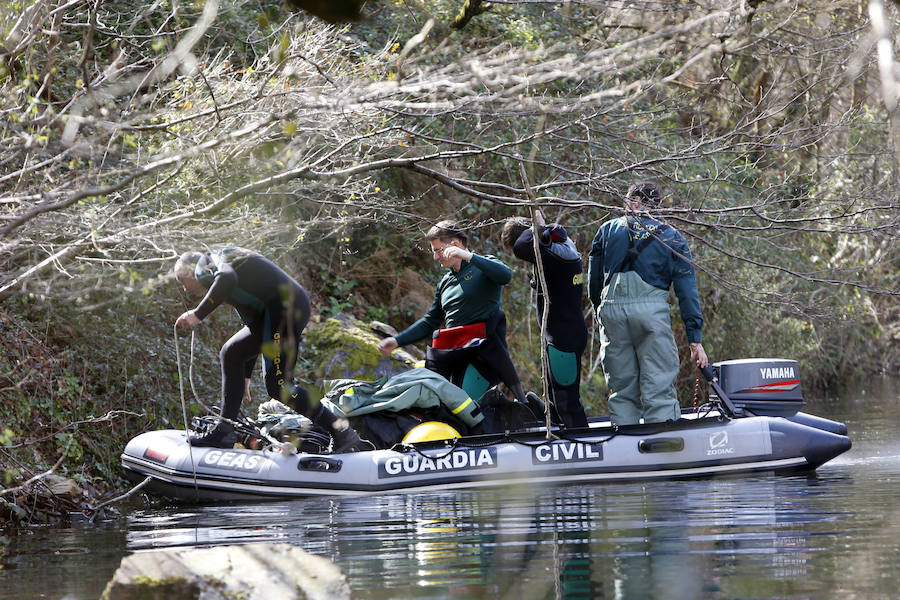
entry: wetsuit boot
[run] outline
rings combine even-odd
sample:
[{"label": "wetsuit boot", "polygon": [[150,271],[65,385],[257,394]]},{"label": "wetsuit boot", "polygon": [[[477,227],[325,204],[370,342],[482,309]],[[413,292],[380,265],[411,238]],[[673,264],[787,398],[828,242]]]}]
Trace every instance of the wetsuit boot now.
[{"label": "wetsuit boot", "polygon": [[522,388],[521,383],[518,382],[510,386],[509,386],[511,391],[512,391],[516,401],[525,405],[528,405],[528,400]]},{"label": "wetsuit boot", "polygon": [[542,422],[545,418],[546,412],[546,405],[542,399],[533,391],[528,391],[525,396],[525,403],[531,411],[535,419]]},{"label": "wetsuit boot", "polygon": [[344,453],[370,450],[374,449],[374,445],[370,442],[359,437],[358,433],[351,427],[347,421],[336,416],[320,404],[315,410],[312,421],[329,432],[333,440],[332,453]]},{"label": "wetsuit boot", "polygon": [[374,449],[374,447],[369,441],[362,439],[354,429],[348,425],[342,429],[334,429],[332,435],[334,440],[332,453],[343,453],[365,451]]},{"label": "wetsuit boot", "polygon": [[202,434],[191,432],[189,435],[189,442],[191,446],[202,447],[213,447],[227,449],[233,448],[236,438],[234,427],[232,424],[225,421],[219,421],[217,425],[212,429]]}]

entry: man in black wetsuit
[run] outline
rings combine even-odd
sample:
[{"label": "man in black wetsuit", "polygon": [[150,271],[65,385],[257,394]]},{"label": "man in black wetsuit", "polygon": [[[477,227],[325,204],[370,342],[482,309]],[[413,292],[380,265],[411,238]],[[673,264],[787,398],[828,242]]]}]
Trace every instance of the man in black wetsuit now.
[{"label": "man in black wetsuit", "polygon": [[[587,343],[587,329],[582,310],[583,288],[583,270],[581,257],[563,227],[558,224],[546,225],[539,209],[534,215],[541,232],[539,243],[541,261],[548,289],[549,305],[545,338],[549,360],[550,380],[551,417],[566,427],[586,427],[588,423],[580,398],[581,358]],[[512,217],[505,223],[502,235],[503,245],[518,258],[536,265],[533,230],[531,221],[522,217]],[[532,286],[537,289],[538,322],[541,322],[545,304],[544,294],[540,286],[540,278],[535,270],[532,277]]]},{"label": "man in black wetsuit", "polygon": [[300,337],[310,317],[309,297],[302,286],[275,264],[257,253],[239,248],[226,248],[215,254],[186,252],[178,259],[174,268],[175,276],[189,293],[203,298],[195,309],[183,313],[176,321],[176,326],[193,328],[222,303],[233,305],[245,325],[223,345],[220,353],[222,380],[222,419],[212,431],[202,435],[191,434],[191,445],[198,446],[231,447],[235,440],[234,427],[244,395],[249,396],[250,377],[259,355],[263,355],[266,390],[269,396],[290,405],[333,435],[335,453],[362,450],[367,444],[348,426],[320,404],[312,409],[307,391],[294,380],[293,374]]}]

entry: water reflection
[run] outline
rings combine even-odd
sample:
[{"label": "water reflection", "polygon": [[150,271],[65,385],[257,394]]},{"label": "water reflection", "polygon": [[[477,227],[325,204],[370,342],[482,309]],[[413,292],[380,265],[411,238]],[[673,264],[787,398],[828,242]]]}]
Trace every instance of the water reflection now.
[{"label": "water reflection", "polygon": [[739,597],[757,595],[760,578],[768,581],[775,594],[780,582],[804,581],[813,576],[815,554],[827,551],[836,522],[847,516],[834,503],[836,487],[853,488],[853,479],[840,467],[818,477],[761,475],[754,477],[554,488],[517,487],[513,489],[335,499],[314,499],[277,503],[136,511],[129,516],[127,545],[130,550],[178,546],[233,544],[261,541],[285,541],[340,563],[357,598],[620,598],[653,597],[664,598]]},{"label": "water reflection", "polygon": [[97,598],[125,554],[149,549],[284,541],[336,562],[347,577],[355,599],[497,598],[519,600],[551,598],[675,598],[704,599],[756,598],[875,599],[896,597],[900,576],[894,560],[900,553],[900,442],[896,430],[900,409],[895,389],[877,402],[864,398],[811,407],[811,412],[847,422],[855,447],[811,475],[781,476],[766,474],[744,477],[548,488],[527,486],[498,490],[361,497],[193,507],[136,504],[121,518],[101,525],[41,530],[13,538],[0,562],[0,598]]}]

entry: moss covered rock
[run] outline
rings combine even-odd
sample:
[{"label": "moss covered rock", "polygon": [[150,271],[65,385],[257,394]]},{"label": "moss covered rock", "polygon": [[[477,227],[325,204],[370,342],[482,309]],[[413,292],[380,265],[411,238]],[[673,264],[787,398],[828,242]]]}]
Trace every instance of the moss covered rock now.
[{"label": "moss covered rock", "polygon": [[311,378],[317,381],[339,379],[375,380],[405,371],[417,365],[418,359],[403,349],[396,350],[391,357],[382,356],[376,345],[384,336],[374,331],[371,326],[349,315],[342,314],[312,323],[311,322],[304,334],[304,346],[301,350],[301,355],[309,365]]},{"label": "moss covered rock", "polygon": [[287,544],[250,544],[241,546],[189,549],[170,549],[136,554],[126,557],[103,593],[102,600],[232,600],[236,598],[253,599],[306,599],[338,600],[351,597],[349,587],[339,568],[328,560]]}]

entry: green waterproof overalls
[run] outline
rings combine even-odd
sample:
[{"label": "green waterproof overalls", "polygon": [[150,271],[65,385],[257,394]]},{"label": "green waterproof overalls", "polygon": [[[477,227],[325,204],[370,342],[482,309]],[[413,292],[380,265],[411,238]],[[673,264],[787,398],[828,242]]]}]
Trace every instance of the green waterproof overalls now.
[{"label": "green waterproof overalls", "polygon": [[609,284],[603,288],[598,315],[600,323],[601,361],[610,392],[608,402],[611,421],[617,425],[635,424],[642,418],[647,422],[664,422],[669,419],[676,420],[681,416],[674,383],[679,367],[679,360],[671,323],[668,291],[657,288],[643,281],[635,271],[613,273]]}]

